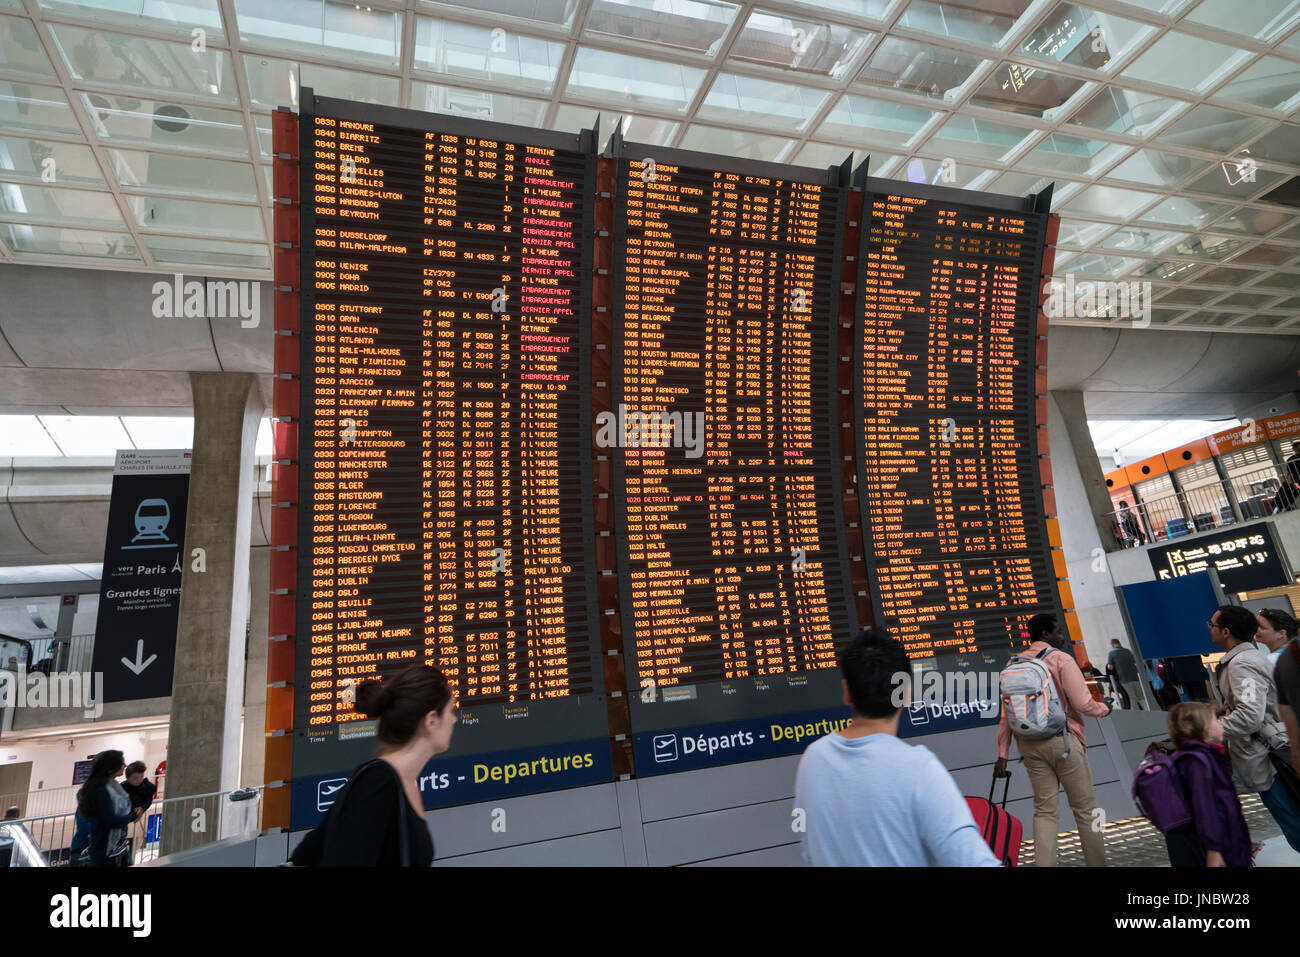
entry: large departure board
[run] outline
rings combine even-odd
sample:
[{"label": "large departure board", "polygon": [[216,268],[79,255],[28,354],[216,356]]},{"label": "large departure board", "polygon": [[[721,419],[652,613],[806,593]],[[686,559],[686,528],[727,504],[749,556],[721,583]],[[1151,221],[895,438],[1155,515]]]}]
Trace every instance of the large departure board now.
[{"label": "large departure board", "polygon": [[915,663],[944,667],[997,666],[1022,639],[1024,624],[1037,612],[1060,613],[1043,514],[1034,404],[1038,290],[1047,213],[1031,198],[1002,197],[865,178],[858,281],[856,418],[858,485],[871,593],[877,620],[901,640]]},{"label": "large departure board", "polygon": [[779,730],[783,715],[834,707],[841,697],[835,650],[853,636],[839,503],[835,333],[846,190],[838,170],[813,170],[739,161],[616,141],[612,388],[616,527],[619,535],[621,603],[633,737],[639,776],[759,757],[803,747]]},{"label": "large departure board", "polygon": [[591,221],[587,199],[594,182],[594,134],[564,135],[318,98],[306,90],[301,109],[302,304],[298,628],[293,760],[295,824],[328,807],[330,784],[375,749],[375,724],[354,710],[354,684],[421,662],[446,673],[461,704],[451,752],[431,763],[420,783],[428,807],[610,779],[612,772],[596,616],[589,404]]}]

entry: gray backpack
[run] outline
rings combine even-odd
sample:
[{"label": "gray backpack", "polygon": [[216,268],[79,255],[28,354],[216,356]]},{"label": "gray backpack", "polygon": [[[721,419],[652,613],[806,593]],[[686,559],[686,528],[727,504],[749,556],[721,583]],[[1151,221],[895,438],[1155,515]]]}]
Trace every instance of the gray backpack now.
[{"label": "gray backpack", "polygon": [[1019,655],[1012,656],[999,676],[1000,696],[1009,727],[1017,738],[1028,740],[1042,740],[1061,735],[1065,736],[1068,754],[1067,717],[1049,670],[1042,659],[1054,649],[1049,648],[1032,657]]}]

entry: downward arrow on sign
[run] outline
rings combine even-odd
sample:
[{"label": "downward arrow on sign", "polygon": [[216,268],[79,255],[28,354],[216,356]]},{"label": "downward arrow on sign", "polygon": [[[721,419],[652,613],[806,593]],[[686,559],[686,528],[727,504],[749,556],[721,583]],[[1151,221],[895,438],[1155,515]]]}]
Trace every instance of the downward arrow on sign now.
[{"label": "downward arrow on sign", "polygon": [[138,675],[144,670],[158,657],[156,653],[150,656],[147,660],[143,659],[143,639],[139,639],[137,643],[137,652],[136,659],[133,663],[130,659],[123,657],[121,660],[124,665],[135,674]]}]

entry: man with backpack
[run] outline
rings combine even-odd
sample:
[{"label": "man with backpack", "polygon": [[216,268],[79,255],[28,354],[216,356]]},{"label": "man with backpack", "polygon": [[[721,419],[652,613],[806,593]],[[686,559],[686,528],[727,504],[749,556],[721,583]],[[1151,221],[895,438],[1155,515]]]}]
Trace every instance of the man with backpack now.
[{"label": "man with backpack", "polygon": [[1225,651],[1217,670],[1217,685],[1225,706],[1221,721],[1231,762],[1234,782],[1239,789],[1257,792],[1292,847],[1300,852],[1300,807],[1284,781],[1275,773],[1271,751],[1289,749],[1289,740],[1279,711],[1277,691],[1269,658],[1253,641],[1258,625],[1255,615],[1245,607],[1228,605],[1219,607],[1208,623],[1211,640]]},{"label": "man with backpack", "polygon": [[1086,866],[1106,866],[1103,835],[1094,825],[1096,804],[1091,773],[1085,751],[1083,716],[1106,717],[1111,708],[1092,698],[1080,669],[1054,616],[1040,613],[1029,620],[1028,629],[1031,643],[1025,651],[1012,657],[1001,676],[1002,711],[997,734],[998,755],[994,776],[1006,776],[1011,741],[1014,734],[1034,793],[1034,855],[1037,866],[1056,866],[1060,788],[1064,789],[1077,826]]}]

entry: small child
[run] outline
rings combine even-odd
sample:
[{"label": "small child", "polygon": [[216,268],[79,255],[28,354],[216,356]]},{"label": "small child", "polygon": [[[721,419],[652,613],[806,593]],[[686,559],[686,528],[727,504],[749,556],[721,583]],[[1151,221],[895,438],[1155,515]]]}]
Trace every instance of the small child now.
[{"label": "small child", "polygon": [[1169,711],[1168,722],[1171,738],[1177,749],[1172,759],[1183,783],[1193,821],[1166,834],[1171,865],[1175,867],[1251,867],[1255,852],[1232,779],[1231,769],[1224,747],[1223,728],[1210,705],[1203,702],[1182,702]]}]

